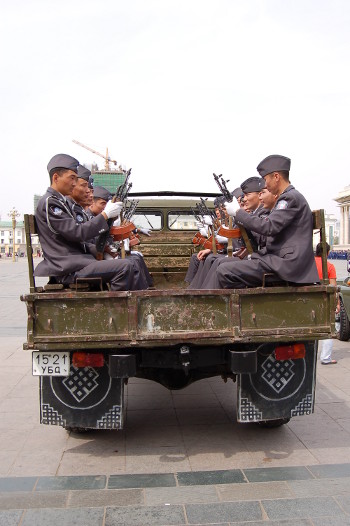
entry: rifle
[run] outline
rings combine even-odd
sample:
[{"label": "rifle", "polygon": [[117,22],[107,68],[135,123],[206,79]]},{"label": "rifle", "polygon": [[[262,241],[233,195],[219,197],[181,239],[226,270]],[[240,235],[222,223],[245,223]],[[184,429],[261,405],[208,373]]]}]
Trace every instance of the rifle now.
[{"label": "rifle", "polygon": [[192,208],[191,206],[191,211],[193,215],[198,222],[202,222],[202,219],[197,208]]},{"label": "rifle", "polygon": [[212,219],[213,226],[217,226],[217,218],[214,211],[209,209],[206,204],[206,199],[203,199],[201,196],[200,199],[201,203],[200,206],[204,213],[202,214],[208,216]]},{"label": "rifle", "polygon": [[200,199],[200,203],[197,203],[197,208],[199,212],[199,215],[202,216],[204,223],[204,216],[208,216],[211,218],[213,227],[208,227],[211,234],[210,238],[212,243],[212,250],[215,255],[217,253],[217,249],[215,237],[214,232],[214,227],[217,223],[217,219],[215,213],[207,207],[205,200],[206,202],[206,200],[201,197]]},{"label": "rifle", "polygon": [[126,173],[126,177],[123,183],[117,189],[115,194],[116,200],[123,201],[121,202],[125,201],[132,186],[132,183],[129,183],[129,181],[131,173],[132,168],[130,168]]},{"label": "rifle", "polygon": [[[112,198],[112,202],[116,202],[117,200],[122,202],[126,199],[129,192],[132,186],[132,183],[129,183],[131,172],[131,168],[127,171],[125,180],[123,184],[118,187],[115,193]],[[109,219],[107,222],[109,227],[107,231],[101,234],[97,238],[96,243],[97,257],[96,255],[97,260],[103,260],[103,256],[106,243],[110,234],[110,229],[112,226],[115,219]],[[122,223],[122,216],[121,221]]]},{"label": "rifle", "polygon": [[[232,194],[228,189],[226,184],[230,180],[225,181],[222,175],[223,174],[217,175],[213,172],[213,177],[219,188],[222,194],[228,202],[232,202],[233,198]],[[243,226],[239,226],[240,231],[244,241],[249,254],[253,252],[252,246],[249,238],[247,234],[246,230]],[[233,251],[232,242],[229,238],[228,252],[228,256],[232,256],[232,249]],[[229,229],[232,230],[232,217],[229,217]]]},{"label": "rifle", "polygon": [[124,221],[125,222],[131,221],[131,219],[135,212],[139,203],[139,201],[133,200],[130,201],[125,203],[124,211],[123,215]]}]

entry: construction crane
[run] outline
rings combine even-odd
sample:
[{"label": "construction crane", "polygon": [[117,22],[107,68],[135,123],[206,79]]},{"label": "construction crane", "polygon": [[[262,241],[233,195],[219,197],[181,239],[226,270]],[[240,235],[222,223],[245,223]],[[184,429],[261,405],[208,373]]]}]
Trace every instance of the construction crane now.
[{"label": "construction crane", "polygon": [[113,163],[116,167],[117,165],[117,161],[110,158],[108,154],[108,148],[106,148],[106,155],[104,155],[89,147],[78,141],[73,139],[72,142],[73,142],[95,154],[100,156],[100,157],[104,158],[105,162],[105,169],[106,171],[110,171],[110,164],[108,163]]}]

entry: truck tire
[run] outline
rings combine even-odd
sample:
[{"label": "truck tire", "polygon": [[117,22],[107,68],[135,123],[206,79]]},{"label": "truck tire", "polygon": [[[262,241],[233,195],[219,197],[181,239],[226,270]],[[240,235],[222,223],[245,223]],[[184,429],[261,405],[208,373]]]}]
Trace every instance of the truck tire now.
[{"label": "truck tire", "polygon": [[286,424],[290,421],[290,418],[282,418],[273,420],[268,420],[257,422],[257,423],[260,427],[267,428],[274,428],[279,427]]},{"label": "truck tire", "polygon": [[67,432],[80,433],[85,433],[89,432],[89,429],[82,427],[74,427],[66,426],[65,428]]},{"label": "truck tire", "polygon": [[348,341],[350,337],[350,325],[349,318],[343,303],[342,298],[340,298],[340,319],[339,340],[344,341]]}]

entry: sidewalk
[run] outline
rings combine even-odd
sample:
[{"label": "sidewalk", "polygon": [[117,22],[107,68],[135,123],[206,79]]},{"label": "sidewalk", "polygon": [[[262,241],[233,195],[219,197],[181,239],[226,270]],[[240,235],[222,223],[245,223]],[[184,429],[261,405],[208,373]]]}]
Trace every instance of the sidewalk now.
[{"label": "sidewalk", "polygon": [[335,341],[334,357],[339,363],[333,366],[318,366],[315,413],[309,416],[295,417],[288,424],[276,429],[263,429],[253,424],[237,424],[235,384],[230,381],[225,384],[220,378],[199,381],[180,391],[169,391],[160,385],[146,380],[131,379],[127,388],[127,423],[124,431],[93,431],[86,434],[67,433],[62,427],[39,425],[38,379],[31,376],[31,353],[22,350],[26,327],[26,309],[18,296],[28,289],[26,263],[0,264],[0,444],[0,526],[79,526],[150,525],[169,526],[188,524],[259,524],[336,526],[350,524],[350,343]]},{"label": "sidewalk", "polygon": [[223,471],[185,472],[163,474],[100,476],[43,477],[11,478],[0,479],[0,524],[10,526],[108,526],[201,525],[210,524],[259,525],[268,524],[291,526],[311,525],[320,526],[338,526],[350,524],[350,464],[280,468],[267,468]]},{"label": "sidewalk", "polygon": [[35,476],[158,473],[237,469],[341,463],[350,463],[350,358],[348,342],[335,342],[334,356],[338,361],[338,365],[318,366],[315,412],[308,416],[294,417],[288,424],[276,429],[263,429],[254,424],[237,424],[236,419],[236,390],[233,381],[225,383],[219,378],[199,381],[180,391],[171,391],[151,381],[132,378],[126,390],[127,420],[124,431],[95,430],[85,434],[69,434],[62,427],[40,425],[39,420],[38,379],[31,376],[31,354],[22,350],[23,337],[17,336],[4,337],[0,338],[2,365],[0,369],[0,476]]}]

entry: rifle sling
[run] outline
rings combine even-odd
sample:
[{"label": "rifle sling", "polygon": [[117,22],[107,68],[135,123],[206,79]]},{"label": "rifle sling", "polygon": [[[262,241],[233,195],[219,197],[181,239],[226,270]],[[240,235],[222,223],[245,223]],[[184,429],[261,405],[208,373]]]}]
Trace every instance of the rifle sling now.
[{"label": "rifle sling", "polygon": [[247,234],[245,227],[239,225],[239,228],[241,232],[242,237],[249,254],[253,254],[253,250],[251,242]]}]

